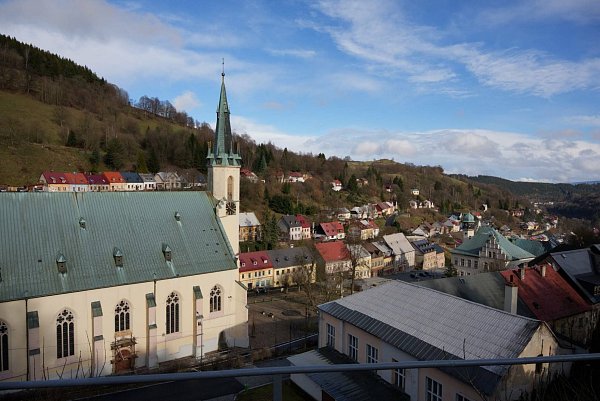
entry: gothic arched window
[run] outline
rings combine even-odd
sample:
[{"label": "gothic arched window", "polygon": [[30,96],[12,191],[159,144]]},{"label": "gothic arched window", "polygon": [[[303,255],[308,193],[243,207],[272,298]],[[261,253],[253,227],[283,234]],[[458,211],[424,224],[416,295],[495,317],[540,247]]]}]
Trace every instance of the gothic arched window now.
[{"label": "gothic arched window", "polygon": [[227,180],[227,200],[233,200],[234,184],[234,178],[231,176],[229,176]]},{"label": "gothic arched window", "polygon": [[115,310],[115,332],[123,331],[126,330],[130,330],[130,307],[127,301],[123,300],[116,305]]},{"label": "gothic arched window", "polygon": [[9,369],[9,357],[8,336],[8,327],[4,321],[0,321],[0,371],[5,371]]},{"label": "gothic arched window", "polygon": [[179,332],[180,309],[179,306],[179,295],[173,291],[167,298],[166,307],[166,333],[169,334]]},{"label": "gothic arched window", "polygon": [[216,285],[212,288],[212,289],[210,293],[210,312],[214,312],[221,311],[222,309],[222,290],[220,286]]},{"label": "gothic arched window", "polygon": [[74,317],[72,312],[65,308],[58,316],[56,320],[56,330],[57,358],[61,358],[74,355],[75,354],[74,349]]}]

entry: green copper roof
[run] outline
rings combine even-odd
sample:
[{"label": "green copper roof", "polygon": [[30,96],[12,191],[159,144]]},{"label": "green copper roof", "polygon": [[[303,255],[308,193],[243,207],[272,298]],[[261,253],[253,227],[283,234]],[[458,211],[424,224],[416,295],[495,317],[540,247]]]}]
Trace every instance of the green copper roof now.
[{"label": "green copper roof", "polygon": [[467,223],[474,223],[475,221],[475,217],[470,213],[465,213],[462,218],[462,222]]},{"label": "green copper roof", "polygon": [[[28,298],[172,278],[232,269],[236,269],[235,259],[221,225],[215,215],[211,198],[204,192],[166,192],[136,193],[130,192],[90,193],[0,193],[0,263],[2,270],[2,280],[0,284],[0,301]],[[66,271],[62,275],[57,268],[57,253],[66,260]],[[115,247],[123,254],[122,267],[116,267],[114,255]],[[168,244],[172,251],[172,261],[165,260],[162,244]],[[78,224],[82,217],[87,221],[85,229]],[[181,220],[177,221],[173,215],[180,212]]]},{"label": "green copper roof", "polygon": [[213,165],[225,165],[240,166],[240,156],[234,151],[234,147],[230,121],[230,112],[227,99],[224,78],[225,74],[222,72],[222,79],[219,103],[217,110],[217,118],[214,143],[207,156],[208,162]]},{"label": "green copper roof", "polygon": [[535,256],[515,245],[493,228],[488,226],[482,226],[473,237],[464,241],[461,245],[456,248],[451,250],[451,254],[459,254],[477,257],[481,248],[483,247],[491,236],[495,237],[496,241],[502,251],[506,256],[509,261],[524,259],[531,259]]}]

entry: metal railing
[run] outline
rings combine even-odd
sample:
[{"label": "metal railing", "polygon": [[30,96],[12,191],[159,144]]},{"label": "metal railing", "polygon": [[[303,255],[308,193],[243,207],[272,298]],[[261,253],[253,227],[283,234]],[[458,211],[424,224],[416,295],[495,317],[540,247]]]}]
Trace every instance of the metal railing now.
[{"label": "metal railing", "polygon": [[600,353],[589,354],[561,355],[519,358],[490,359],[409,361],[376,363],[369,364],[361,363],[326,365],[296,366],[252,368],[246,368],[215,371],[204,371],[126,376],[112,376],[77,379],[70,379],[35,381],[7,382],[0,382],[0,390],[71,387],[80,386],[110,385],[140,383],[151,383],[173,381],[182,381],[194,379],[228,378],[233,377],[256,376],[273,376],[273,400],[282,401],[282,375],[294,374],[367,371],[400,369],[437,368],[446,367],[455,368],[479,366],[521,365],[545,363],[600,361]]}]

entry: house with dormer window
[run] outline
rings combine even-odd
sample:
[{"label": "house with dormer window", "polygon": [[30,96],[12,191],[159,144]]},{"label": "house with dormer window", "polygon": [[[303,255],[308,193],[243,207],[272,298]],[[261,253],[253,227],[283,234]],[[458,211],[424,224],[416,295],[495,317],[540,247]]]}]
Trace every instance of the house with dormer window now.
[{"label": "house with dormer window", "polygon": [[239,253],[239,281],[243,284],[250,290],[257,288],[268,288],[273,286],[274,271],[271,257],[270,256],[267,251],[257,251],[253,252]]}]

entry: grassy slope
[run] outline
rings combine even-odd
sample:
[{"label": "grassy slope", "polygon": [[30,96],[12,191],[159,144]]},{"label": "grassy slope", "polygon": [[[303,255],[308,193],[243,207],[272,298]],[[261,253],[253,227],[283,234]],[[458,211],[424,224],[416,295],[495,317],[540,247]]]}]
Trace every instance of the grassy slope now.
[{"label": "grassy slope", "polygon": [[[13,185],[18,186],[36,183],[44,170],[67,171],[89,171],[91,167],[88,158],[88,154],[81,149],[66,147],[67,130],[58,124],[55,117],[57,107],[40,102],[26,95],[0,91],[0,185]],[[173,129],[180,129],[180,127],[157,117],[147,117],[135,110],[127,109],[122,111],[121,115],[127,115],[138,124],[140,132],[145,132],[148,128],[152,130],[159,125],[172,125]],[[66,108],[66,125],[77,128],[84,117],[85,112],[72,108]],[[99,116],[92,116],[96,123],[101,124]]]}]

